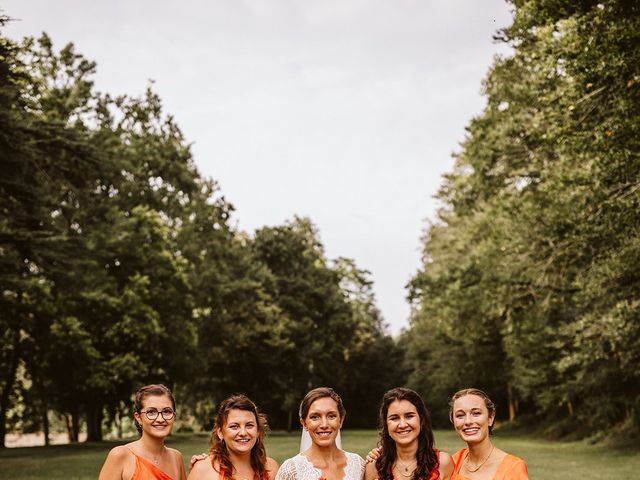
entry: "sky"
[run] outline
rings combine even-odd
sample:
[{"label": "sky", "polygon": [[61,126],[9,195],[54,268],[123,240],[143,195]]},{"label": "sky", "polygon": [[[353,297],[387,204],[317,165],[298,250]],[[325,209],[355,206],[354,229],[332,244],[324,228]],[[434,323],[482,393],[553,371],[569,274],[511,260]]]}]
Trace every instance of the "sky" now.
[{"label": "sky", "polygon": [[349,257],[371,273],[378,306],[393,335],[408,327],[409,308],[405,286],[421,265],[421,237],[439,205],[434,197],[465,136],[465,127],[486,105],[481,93],[482,82],[496,54],[508,54],[507,47],[492,40],[493,33],[511,23],[510,6],[502,0],[188,0],[179,2],[162,0],[2,0],[0,8],[15,20],[5,27],[4,34],[15,39],[47,32],[58,49],[73,41],[78,52],[97,62],[96,89],[113,94],[142,95],[150,81],[192,146],[195,163],[202,175],[216,179],[225,198],[235,207],[233,224],[249,233],[265,225],[280,225],[296,216],[308,216],[318,229],[328,258]]}]

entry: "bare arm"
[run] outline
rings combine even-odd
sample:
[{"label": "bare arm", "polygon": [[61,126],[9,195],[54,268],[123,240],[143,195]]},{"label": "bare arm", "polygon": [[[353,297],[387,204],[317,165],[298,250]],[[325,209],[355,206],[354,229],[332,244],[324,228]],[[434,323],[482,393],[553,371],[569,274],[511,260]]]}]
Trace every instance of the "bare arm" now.
[{"label": "bare arm", "polygon": [[182,454],[178,451],[174,449],[171,449],[174,457],[174,461],[177,469],[179,473],[179,480],[186,480],[187,478],[184,466],[184,462]]},{"label": "bare arm", "polygon": [[99,480],[123,480],[123,474],[129,455],[125,447],[120,446],[112,449],[108,454],[99,474]]},{"label": "bare arm", "polygon": [[196,462],[191,469],[188,476],[188,480],[218,480],[219,474],[214,469],[209,456],[204,459]]},{"label": "bare arm", "polygon": [[273,459],[268,457],[266,467],[268,471],[269,480],[274,480],[277,474],[279,467],[278,463]]},{"label": "bare arm", "polygon": [[446,453],[447,452],[440,451],[439,460],[440,463],[439,468],[439,475],[442,480],[449,480],[454,470],[454,463],[452,458],[450,454]]},{"label": "bare arm", "polygon": [[365,465],[364,480],[373,480],[377,478],[377,471],[374,460],[370,462]]},{"label": "bare arm", "polygon": [[189,471],[191,471],[197,462],[208,458],[208,454],[206,453],[199,453],[201,454],[194,455],[190,458],[189,467]]}]

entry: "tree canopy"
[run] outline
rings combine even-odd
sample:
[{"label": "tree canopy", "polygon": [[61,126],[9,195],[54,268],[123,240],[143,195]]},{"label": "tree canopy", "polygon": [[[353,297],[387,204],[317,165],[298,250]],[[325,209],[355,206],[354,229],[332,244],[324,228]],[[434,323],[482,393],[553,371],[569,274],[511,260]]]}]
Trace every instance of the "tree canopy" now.
[{"label": "tree canopy", "polygon": [[584,435],[613,428],[637,430],[639,423],[640,379],[640,279],[637,266],[640,262],[640,70],[640,9],[636,1],[566,2],[532,0],[513,2],[514,22],[496,36],[513,47],[513,54],[496,59],[483,85],[488,104],[482,113],[471,121],[456,161],[437,196],[442,205],[437,218],[425,231],[423,265],[409,286],[414,307],[407,358],[413,383],[433,398],[469,385],[487,388],[512,420],[521,412],[552,420],[554,432]]},{"label": "tree canopy", "polygon": [[[355,358],[380,361],[367,353],[381,345],[394,352],[396,348],[377,312],[368,275],[349,260],[332,261],[325,256],[316,228],[308,218],[246,234],[230,225],[233,207],[222,195],[214,180],[202,177],[195,167],[189,145],[171,116],[164,113],[160,98],[150,87],[139,97],[99,93],[92,86],[96,65],[79,54],[71,43],[57,52],[47,35],[17,43],[0,35],[0,262],[2,266],[0,308],[0,441],[3,445],[7,426],[21,430],[48,428],[50,413],[66,417],[71,440],[77,440],[81,422],[85,422],[89,440],[98,440],[130,410],[131,394],[142,384],[162,381],[177,391],[184,417],[205,426],[212,421],[214,404],[230,392],[245,391],[270,414],[274,426],[291,426],[295,408],[308,387],[329,384],[344,389],[353,411],[371,411],[371,402],[347,387],[352,374],[380,394],[396,380],[350,362]],[[356,414],[350,419],[354,425],[372,422]]]}]

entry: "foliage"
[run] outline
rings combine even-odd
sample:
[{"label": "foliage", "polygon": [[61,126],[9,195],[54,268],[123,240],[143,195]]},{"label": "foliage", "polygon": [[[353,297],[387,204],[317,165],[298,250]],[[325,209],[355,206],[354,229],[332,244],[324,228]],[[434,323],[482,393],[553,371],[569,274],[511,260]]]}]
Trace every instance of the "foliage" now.
[{"label": "foliage", "polygon": [[[486,108],[468,127],[468,135],[438,196],[443,203],[437,222],[426,231],[423,270],[412,281],[411,295],[415,305],[409,355],[413,381],[424,388],[435,385],[439,392],[472,385],[487,388],[515,416],[519,408],[541,417],[567,417],[586,434],[634,422],[637,429],[640,376],[636,367],[640,327],[639,316],[640,283],[636,266],[639,262],[640,138],[639,40],[640,12],[637,3],[620,1],[588,2],[530,1],[514,1],[514,23],[498,35],[514,47],[514,55],[497,59],[485,80]],[[427,334],[436,339],[431,344],[424,341]]]},{"label": "foliage", "polygon": [[251,236],[229,226],[232,209],[213,180],[202,178],[195,167],[188,144],[172,117],[164,114],[161,100],[150,87],[141,97],[113,96],[94,91],[92,78],[97,66],[77,53],[72,43],[57,51],[46,33],[38,39],[26,38],[19,45],[0,35],[0,219],[0,368],[0,444],[4,445],[6,424],[48,431],[48,411],[63,415],[69,424],[69,438],[75,442],[84,421],[90,440],[101,440],[103,432],[130,412],[132,392],[143,383],[164,382],[174,389],[181,400],[180,409],[203,425],[210,424],[215,403],[230,392],[245,391],[273,416],[274,423],[293,425],[294,410],[309,385],[328,384],[344,390],[355,411],[371,409],[371,399],[354,392],[371,385],[377,394],[392,385],[393,376],[376,374],[386,353],[398,352],[377,311],[368,276],[347,259],[334,264],[325,257],[312,221],[297,219],[282,226],[265,227]]}]

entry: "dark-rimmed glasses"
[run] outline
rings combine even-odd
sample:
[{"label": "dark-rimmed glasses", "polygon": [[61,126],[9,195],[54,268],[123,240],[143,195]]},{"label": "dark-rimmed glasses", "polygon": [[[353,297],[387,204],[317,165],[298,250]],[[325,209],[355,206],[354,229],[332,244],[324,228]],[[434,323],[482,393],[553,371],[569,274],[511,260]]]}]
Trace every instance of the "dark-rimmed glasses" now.
[{"label": "dark-rimmed glasses", "polygon": [[138,413],[144,413],[148,419],[152,421],[157,419],[158,415],[161,415],[163,419],[167,421],[173,419],[176,414],[176,412],[172,409],[168,407],[159,411],[154,408],[150,408],[145,411],[141,411]]}]

